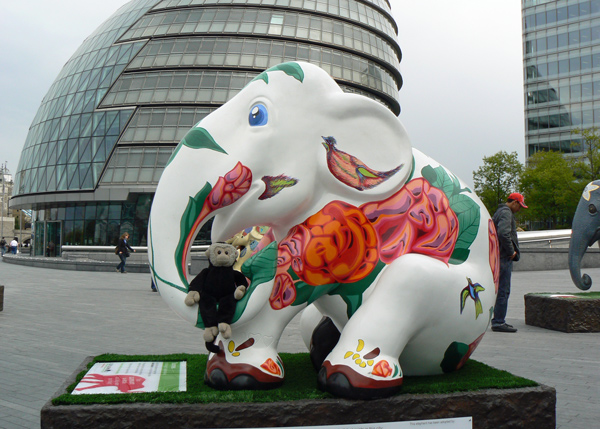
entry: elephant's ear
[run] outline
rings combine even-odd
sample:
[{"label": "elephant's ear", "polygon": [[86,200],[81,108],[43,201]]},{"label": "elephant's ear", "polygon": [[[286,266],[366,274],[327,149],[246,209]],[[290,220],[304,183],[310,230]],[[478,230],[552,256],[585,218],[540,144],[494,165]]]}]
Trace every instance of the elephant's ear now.
[{"label": "elephant's ear", "polygon": [[353,197],[367,201],[386,196],[392,191],[402,186],[410,176],[413,165],[412,148],[407,134],[403,126],[396,116],[384,106],[363,96],[339,92],[329,95],[327,113],[328,117],[323,128],[323,144],[322,159],[320,163],[323,182],[335,184],[338,191],[340,182]]}]

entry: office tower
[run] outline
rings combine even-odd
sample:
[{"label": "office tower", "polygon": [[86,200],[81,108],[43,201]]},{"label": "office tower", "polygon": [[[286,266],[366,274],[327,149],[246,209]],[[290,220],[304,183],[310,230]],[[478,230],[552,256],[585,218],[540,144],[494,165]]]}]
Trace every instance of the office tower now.
[{"label": "office tower", "polygon": [[522,0],[524,56],[524,78],[526,138],[526,156],[528,157],[539,151],[559,151],[570,157],[582,150],[581,137],[572,133],[572,129],[584,129],[600,125],[600,0],[575,1]]}]

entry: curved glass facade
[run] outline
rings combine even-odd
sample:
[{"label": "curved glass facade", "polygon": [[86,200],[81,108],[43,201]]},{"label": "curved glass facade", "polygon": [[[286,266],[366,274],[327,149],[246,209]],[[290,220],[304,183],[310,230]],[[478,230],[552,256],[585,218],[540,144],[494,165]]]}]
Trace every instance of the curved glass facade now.
[{"label": "curved glass facade", "polygon": [[64,67],[44,98],[31,126],[17,169],[12,207],[36,210],[35,252],[42,255],[51,230],[53,242],[59,235],[61,244],[112,245],[122,232],[129,231],[134,245],[145,245],[148,214],[156,184],[174,148],[190,128],[232,97],[264,69],[285,61],[302,60],[319,65],[334,77],[344,91],[361,94],[380,102],[397,115],[400,110],[397,93],[403,83],[399,70],[401,52],[396,40],[397,29],[388,0],[134,0],[125,5],[88,37]]}]

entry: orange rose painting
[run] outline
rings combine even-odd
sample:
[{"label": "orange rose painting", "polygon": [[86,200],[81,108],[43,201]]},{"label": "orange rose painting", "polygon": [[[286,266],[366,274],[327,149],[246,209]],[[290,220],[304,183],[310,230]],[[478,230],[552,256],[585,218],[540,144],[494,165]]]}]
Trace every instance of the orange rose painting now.
[{"label": "orange rose painting", "polygon": [[357,208],[344,202],[335,201],[326,205],[321,211],[310,217],[303,223],[293,228],[290,233],[279,245],[282,250],[281,263],[287,261],[286,252],[291,256],[291,267],[303,282],[315,286],[336,283],[350,283],[358,281],[369,275],[379,261],[378,248],[378,239],[374,228],[361,211]]}]

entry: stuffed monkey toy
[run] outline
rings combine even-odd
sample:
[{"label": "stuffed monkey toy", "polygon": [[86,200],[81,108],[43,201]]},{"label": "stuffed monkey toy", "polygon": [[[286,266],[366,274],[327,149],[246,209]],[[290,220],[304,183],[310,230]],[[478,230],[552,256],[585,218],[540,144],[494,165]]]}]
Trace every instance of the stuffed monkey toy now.
[{"label": "stuffed monkey toy", "polygon": [[244,296],[248,283],[244,275],[232,269],[237,257],[237,249],[228,243],[213,243],[206,252],[209,262],[209,267],[202,270],[190,283],[189,290],[184,301],[186,305],[191,306],[198,303],[202,319],[205,327],[204,338],[208,350],[214,353],[218,353],[220,347],[213,342],[220,331],[225,339],[231,337],[231,323],[235,312],[236,302]]}]

